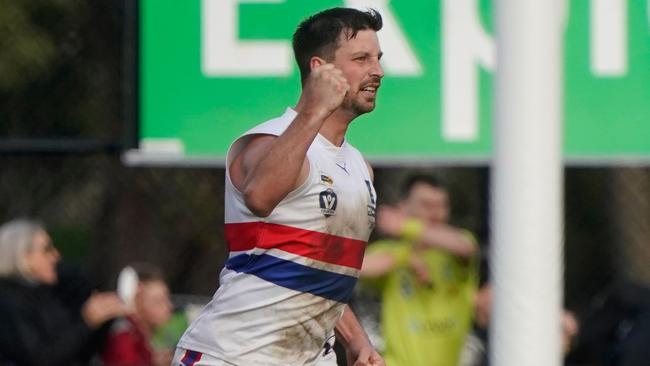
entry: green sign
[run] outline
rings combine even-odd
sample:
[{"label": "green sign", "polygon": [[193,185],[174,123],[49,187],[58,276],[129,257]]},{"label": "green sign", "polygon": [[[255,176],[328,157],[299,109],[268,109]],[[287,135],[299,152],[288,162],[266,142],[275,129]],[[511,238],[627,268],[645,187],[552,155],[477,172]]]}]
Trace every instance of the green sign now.
[{"label": "green sign", "polygon": [[[490,2],[485,0],[190,0],[140,0],[139,18],[139,114],[140,148],[134,157],[181,161],[222,162],[230,142],[250,127],[281,114],[287,106],[295,105],[300,92],[299,74],[292,55],[290,41],[294,29],[301,19],[322,9],[335,6],[370,7],[380,10],[386,26],[379,32],[385,75],[375,111],[353,121],[348,136],[349,140],[374,162],[421,161],[488,161],[491,150],[491,103],[492,75],[496,58]],[[568,160],[606,162],[650,158],[650,12],[648,2],[640,0],[567,0],[565,51],[565,154]]]}]

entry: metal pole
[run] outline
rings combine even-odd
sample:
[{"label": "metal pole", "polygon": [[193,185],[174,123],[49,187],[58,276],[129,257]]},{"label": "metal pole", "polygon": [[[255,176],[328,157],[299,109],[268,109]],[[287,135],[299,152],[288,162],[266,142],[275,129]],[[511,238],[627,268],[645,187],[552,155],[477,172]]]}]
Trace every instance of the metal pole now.
[{"label": "metal pole", "polygon": [[491,240],[493,249],[491,264],[494,301],[492,312],[490,354],[491,364],[501,366],[558,366],[562,364],[560,322],[562,295],[562,189],[563,177],[562,154],[562,44],[565,3],[561,0],[496,0],[497,66],[495,96],[494,160],[491,187],[493,200],[491,217],[493,231]]}]

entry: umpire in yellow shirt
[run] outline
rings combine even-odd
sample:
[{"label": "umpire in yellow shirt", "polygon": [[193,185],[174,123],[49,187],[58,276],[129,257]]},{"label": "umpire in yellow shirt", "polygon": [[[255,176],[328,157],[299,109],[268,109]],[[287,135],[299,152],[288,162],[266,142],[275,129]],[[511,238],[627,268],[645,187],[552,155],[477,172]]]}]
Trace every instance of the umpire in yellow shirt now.
[{"label": "umpire in yellow shirt", "polygon": [[397,207],[380,207],[377,216],[377,229],[392,239],[382,240],[371,244],[364,259],[361,275],[380,287],[382,302],[381,322],[383,335],[386,344],[385,357],[386,364],[392,366],[456,366],[465,338],[471,327],[474,301],[478,283],[478,247],[471,233],[448,224],[450,212],[447,190],[435,176],[418,174],[407,178],[402,190],[402,199]]}]

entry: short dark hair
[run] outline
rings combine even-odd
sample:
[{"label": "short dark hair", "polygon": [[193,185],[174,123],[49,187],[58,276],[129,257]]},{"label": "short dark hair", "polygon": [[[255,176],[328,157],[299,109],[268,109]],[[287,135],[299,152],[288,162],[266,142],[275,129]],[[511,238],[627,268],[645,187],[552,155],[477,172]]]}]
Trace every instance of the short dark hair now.
[{"label": "short dark hair", "polygon": [[292,41],[294,53],[301,75],[301,80],[304,81],[309,75],[311,70],[309,64],[311,57],[318,56],[329,62],[333,59],[334,53],[339,46],[339,37],[343,31],[348,40],[354,38],[359,31],[368,29],[379,31],[383,24],[381,15],[375,10],[361,11],[356,9],[336,7],[322,11],[309,17],[300,23],[295,32]]},{"label": "short dark hair", "polygon": [[137,262],[129,264],[135,271],[138,276],[138,280],[142,283],[158,281],[165,282],[165,277],[163,273],[160,268],[150,263],[146,262]]},{"label": "short dark hair", "polygon": [[432,187],[446,191],[446,187],[442,181],[436,176],[431,174],[417,173],[419,174],[413,174],[407,177],[404,181],[401,188],[401,199],[407,198],[413,188],[416,184],[421,183],[428,185]]}]

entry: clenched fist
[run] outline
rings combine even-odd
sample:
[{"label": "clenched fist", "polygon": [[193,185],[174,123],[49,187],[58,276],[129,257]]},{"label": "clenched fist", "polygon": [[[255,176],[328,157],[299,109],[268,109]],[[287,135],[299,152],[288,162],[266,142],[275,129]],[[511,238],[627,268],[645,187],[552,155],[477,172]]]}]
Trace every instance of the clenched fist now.
[{"label": "clenched fist", "polygon": [[303,88],[303,93],[301,98],[304,102],[305,109],[317,113],[322,113],[325,115],[329,115],[341,105],[349,88],[349,84],[343,75],[341,70],[337,68],[331,63],[325,63],[313,69],[306,81]]}]

